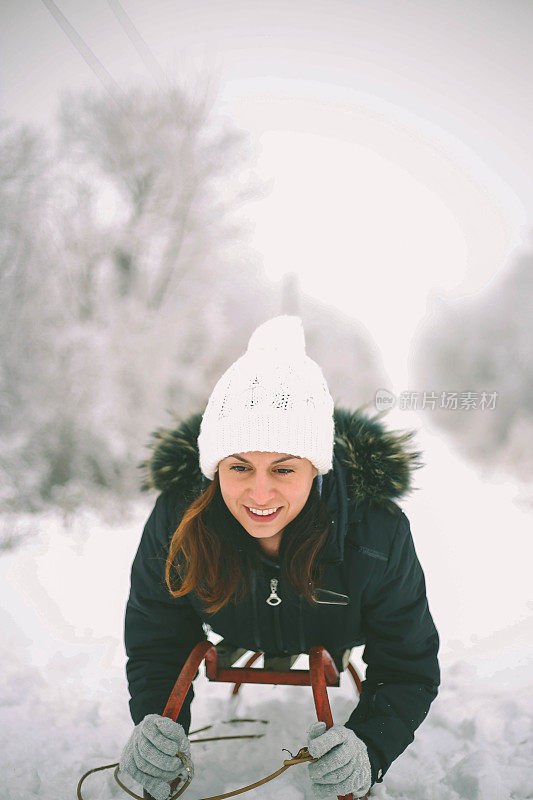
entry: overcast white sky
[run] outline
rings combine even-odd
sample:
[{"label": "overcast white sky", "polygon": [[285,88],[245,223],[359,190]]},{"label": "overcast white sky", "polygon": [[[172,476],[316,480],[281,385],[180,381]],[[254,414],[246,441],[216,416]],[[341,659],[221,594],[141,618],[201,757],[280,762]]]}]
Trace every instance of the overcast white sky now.
[{"label": "overcast white sky", "polygon": [[[253,242],[264,259],[265,272],[276,279],[287,270],[299,272],[304,289],[354,315],[378,343],[397,392],[407,387],[408,343],[427,312],[428,299],[436,293],[472,293],[493,279],[521,240],[528,241],[533,205],[533,153],[531,148],[533,3],[522,0],[464,0],[444,3],[439,0],[307,0],[238,2],[234,0],[197,0],[193,2],[124,0],[123,6],[166,71],[178,73],[194,65],[213,69],[219,78],[219,111],[252,134],[258,150],[260,175],[273,179],[271,195],[247,209],[255,227]],[[98,85],[98,81],[41,0],[4,0],[0,8],[1,100],[3,113],[16,119],[47,123],[54,115],[59,91]],[[119,84],[152,78],[105,0],[60,0],[56,3]]]}]

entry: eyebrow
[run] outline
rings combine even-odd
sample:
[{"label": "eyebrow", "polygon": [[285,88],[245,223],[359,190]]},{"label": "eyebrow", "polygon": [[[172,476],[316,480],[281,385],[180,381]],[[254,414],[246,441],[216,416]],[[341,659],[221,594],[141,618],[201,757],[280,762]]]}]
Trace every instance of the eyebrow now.
[{"label": "eyebrow", "polygon": [[[273,464],[277,464],[288,460],[295,459],[299,459],[302,457],[296,456],[289,456],[270,462]],[[232,454],[229,458],[235,458],[245,463],[250,464],[252,463],[248,461],[240,456],[236,454]]]}]

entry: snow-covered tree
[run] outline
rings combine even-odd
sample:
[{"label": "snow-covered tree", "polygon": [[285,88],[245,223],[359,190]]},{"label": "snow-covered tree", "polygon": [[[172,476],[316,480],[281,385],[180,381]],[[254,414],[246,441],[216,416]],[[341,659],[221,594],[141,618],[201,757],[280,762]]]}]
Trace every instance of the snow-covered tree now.
[{"label": "snow-covered tree", "polygon": [[[30,505],[40,497],[57,498],[65,485],[98,485],[121,489],[134,487],[139,442],[160,419],[161,408],[177,406],[186,412],[204,391],[202,365],[217,361],[227,349],[227,338],[214,329],[212,308],[225,272],[243,270],[250,277],[256,268],[245,246],[246,225],[238,220],[239,207],[262,191],[253,173],[251,150],[244,133],[212,115],[209,90],[191,97],[174,85],[164,90],[130,89],[117,106],[106,94],[88,94],[65,98],[60,108],[57,142],[48,142],[42,134],[8,125],[2,140],[0,183],[0,234],[3,243],[1,284],[3,349],[1,359],[4,498]],[[237,314],[240,297],[233,297]]]},{"label": "snow-covered tree", "polygon": [[[438,399],[434,410],[425,411],[428,422],[445,431],[463,455],[483,467],[502,470],[522,482],[531,483],[533,476],[533,353],[531,345],[533,337],[533,253],[525,250],[476,294],[460,298],[435,298],[429,319],[421,326],[413,356],[413,385],[420,389],[434,391]],[[457,408],[441,409],[441,392],[449,402],[451,392],[457,392]]]}]

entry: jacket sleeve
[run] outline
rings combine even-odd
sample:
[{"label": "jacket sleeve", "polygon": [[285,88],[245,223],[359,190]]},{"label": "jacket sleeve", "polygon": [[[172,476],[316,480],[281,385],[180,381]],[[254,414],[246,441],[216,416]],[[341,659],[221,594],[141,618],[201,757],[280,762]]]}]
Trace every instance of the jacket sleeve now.
[{"label": "jacket sleeve", "polygon": [[367,668],[358,705],[346,723],[367,746],[372,769],[372,783],[381,781],[390,765],[414,739],[414,732],[425,718],[438,691],[440,672],[438,661],[439,637],[428,607],[424,575],[416,554],[408,520],[402,511],[393,539],[388,561],[380,568],[381,576],[371,584],[373,589],[363,602],[363,621],[366,637],[366,645],[362,656]]},{"label": "jacket sleeve", "polygon": [[[125,613],[124,638],[127,658],[126,671],[130,695],[129,707],[133,722],[137,724],[149,713],[162,714],[173,686],[194,645],[206,637],[200,618],[191,605],[187,596],[175,598],[169,593],[164,576],[165,562],[171,537],[178,523],[170,497],[164,492],[158,498],[146,524],[132,565],[130,590]],[[190,724],[190,705],[194,696],[192,683],[177,719],[188,734]]]}]

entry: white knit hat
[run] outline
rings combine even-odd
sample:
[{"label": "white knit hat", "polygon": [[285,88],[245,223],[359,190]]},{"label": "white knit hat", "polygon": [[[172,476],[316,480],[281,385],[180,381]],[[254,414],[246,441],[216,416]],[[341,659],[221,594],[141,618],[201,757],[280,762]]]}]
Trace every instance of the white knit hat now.
[{"label": "white knit hat", "polygon": [[201,471],[211,481],[221,460],[229,455],[255,451],[285,453],[306,458],[317,468],[319,474],[326,474],[332,467],[334,440],[333,400],[320,367],[306,355],[302,322],[299,317],[282,315],[271,319],[259,326],[250,337],[246,353],[231,365],[218,381],[210,397],[202,419],[198,441]]}]

